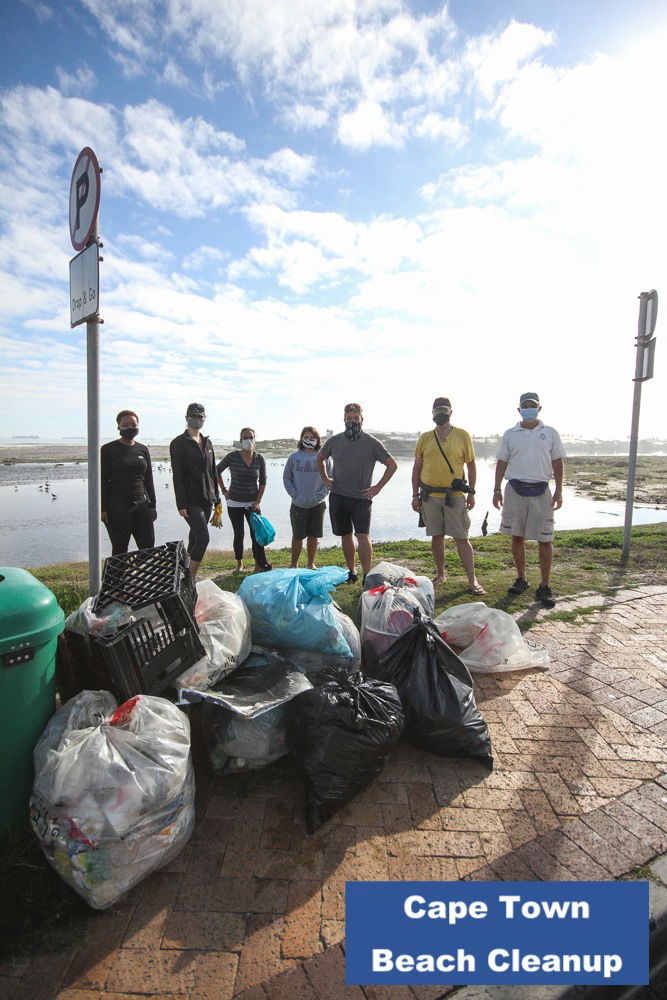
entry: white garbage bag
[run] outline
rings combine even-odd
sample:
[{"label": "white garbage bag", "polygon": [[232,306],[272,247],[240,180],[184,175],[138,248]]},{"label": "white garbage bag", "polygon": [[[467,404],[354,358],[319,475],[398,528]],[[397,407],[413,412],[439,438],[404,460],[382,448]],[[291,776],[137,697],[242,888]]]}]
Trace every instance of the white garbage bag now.
[{"label": "white garbage bag", "polygon": [[195,617],[199,625],[199,638],[207,654],[176,679],[175,686],[206,690],[237,668],[249,655],[251,643],[251,625],[249,613],[242,599],[236,594],[222,590],[210,579],[197,582],[197,602],[195,608]]},{"label": "white garbage bag", "polygon": [[424,610],[418,589],[412,585],[396,586],[385,584],[361,593],[360,601],[361,609],[361,641],[371,643],[378,655],[385,653],[396,639],[413,624],[415,609],[422,615]]},{"label": "white garbage bag", "polygon": [[450,607],[434,619],[434,624],[447,643],[460,649],[459,657],[473,673],[485,673],[506,672],[530,669],[547,669],[549,662],[549,653],[544,647],[524,638],[513,618],[507,613],[495,608],[490,608],[482,601]]},{"label": "white garbage bag", "polygon": [[428,617],[433,616],[435,609],[435,596],[433,583],[428,577],[416,574],[408,568],[399,566],[382,560],[377,566],[373,567],[366,576],[363,591],[368,591],[385,584],[389,584],[395,587],[402,587],[406,586],[416,588],[415,593],[422,606],[423,610]]},{"label": "white garbage bag", "polygon": [[194,826],[194,776],[190,751],[189,719],[166,699],[140,694],[119,705],[107,691],[83,691],[66,703],[49,722],[34,750],[35,778],[30,804],[31,825],[51,866],[95,909],[106,909],[151,872],[171,861],[185,847]]}]

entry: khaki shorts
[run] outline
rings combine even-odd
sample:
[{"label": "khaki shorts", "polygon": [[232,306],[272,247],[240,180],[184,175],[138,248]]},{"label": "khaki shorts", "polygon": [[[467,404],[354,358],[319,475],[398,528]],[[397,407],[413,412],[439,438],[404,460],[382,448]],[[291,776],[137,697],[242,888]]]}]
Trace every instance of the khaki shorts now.
[{"label": "khaki shorts", "polygon": [[541,542],[549,542],[553,540],[554,522],[554,511],[552,507],[552,495],[548,487],[541,496],[527,497],[519,496],[508,482],[504,493],[500,532],[511,535]]},{"label": "khaki shorts", "polygon": [[467,539],[470,525],[470,518],[465,506],[466,497],[452,497],[449,504],[445,505],[445,497],[431,493],[427,500],[422,501],[421,513],[425,526],[427,536],[442,535],[447,535],[455,539]]}]

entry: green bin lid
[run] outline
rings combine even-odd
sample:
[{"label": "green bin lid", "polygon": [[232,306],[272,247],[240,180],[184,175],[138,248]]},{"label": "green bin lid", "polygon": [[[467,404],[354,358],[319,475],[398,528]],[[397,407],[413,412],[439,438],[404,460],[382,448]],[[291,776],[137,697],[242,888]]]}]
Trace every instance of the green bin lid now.
[{"label": "green bin lid", "polygon": [[65,616],[58,604],[55,595],[45,586],[26,570],[13,567],[0,567],[0,655],[21,647],[41,644],[63,632]]}]

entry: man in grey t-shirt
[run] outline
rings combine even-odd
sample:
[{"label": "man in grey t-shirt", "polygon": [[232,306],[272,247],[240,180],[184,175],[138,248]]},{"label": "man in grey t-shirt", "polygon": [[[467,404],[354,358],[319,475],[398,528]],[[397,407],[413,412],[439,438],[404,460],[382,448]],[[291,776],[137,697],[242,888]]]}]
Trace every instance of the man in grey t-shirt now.
[{"label": "man in grey t-shirt", "polygon": [[[359,402],[345,405],[344,413],[345,431],[329,438],[317,454],[317,466],[324,483],[330,491],[329,510],[333,534],[341,537],[342,547],[349,573],[347,582],[356,583],[354,533],[357,537],[359,558],[364,576],[369,572],[372,562],[372,543],[369,537],[372,501],[396,472],[396,462],[379,440],[362,431],[363,411]],[[376,461],[386,465],[384,474],[376,485],[371,484]],[[333,478],[328,476],[325,462],[330,457],[333,461]]]}]

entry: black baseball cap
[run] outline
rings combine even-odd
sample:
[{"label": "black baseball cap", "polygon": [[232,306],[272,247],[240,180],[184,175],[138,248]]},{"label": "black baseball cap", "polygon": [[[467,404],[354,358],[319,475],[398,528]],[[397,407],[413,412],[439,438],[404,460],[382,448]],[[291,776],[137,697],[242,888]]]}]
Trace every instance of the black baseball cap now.
[{"label": "black baseball cap", "polygon": [[188,405],[186,413],[186,417],[196,416],[206,417],[205,409],[204,405],[196,402]]},{"label": "black baseball cap", "polygon": [[538,394],[534,392],[526,392],[521,394],[520,399],[520,406],[526,403],[533,402],[539,406],[540,402]]},{"label": "black baseball cap", "polygon": [[438,397],[433,401],[432,409],[447,407],[451,410],[452,408],[451,403],[449,399],[445,397]]}]

